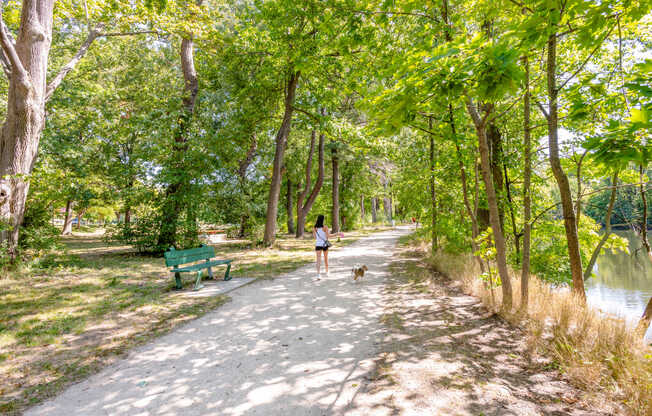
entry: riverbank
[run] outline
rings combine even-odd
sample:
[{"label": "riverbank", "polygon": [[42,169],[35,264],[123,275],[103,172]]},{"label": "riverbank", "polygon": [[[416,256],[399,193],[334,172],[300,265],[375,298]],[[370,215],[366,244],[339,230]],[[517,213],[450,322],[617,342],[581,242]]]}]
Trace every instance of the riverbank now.
[{"label": "riverbank", "polygon": [[435,415],[506,415],[535,416],[546,415],[609,416],[626,414],[622,406],[600,393],[587,393],[571,385],[550,359],[541,355],[535,356],[528,353],[527,333],[489,310],[475,297],[464,293],[458,283],[432,269],[424,252],[417,247],[402,245],[396,252],[390,267],[391,274],[382,293],[384,334],[376,361],[375,370],[356,399],[356,406],[346,416]]},{"label": "riverbank", "polygon": [[[628,240],[628,251],[610,250],[603,250],[599,257],[593,270],[593,276],[585,282],[587,300],[588,304],[612,316],[622,318],[635,325],[640,318],[652,294],[652,265],[643,248],[640,237],[634,232],[630,230],[618,230],[613,233]],[[652,342],[652,328],[648,328],[646,335],[647,342]]]},{"label": "riverbank", "polygon": [[[632,327],[625,320],[606,317],[596,309],[578,305],[570,291],[555,290],[543,282],[533,277],[530,282],[530,299],[527,317],[517,314],[503,314],[503,318],[524,331],[527,343],[526,352],[532,361],[542,358],[550,360],[549,366],[559,371],[572,385],[585,393],[585,399],[589,402],[601,402],[606,396],[626,407],[628,413],[643,416],[652,415],[652,351],[634,332]],[[432,270],[441,273],[459,284],[464,291],[479,298],[487,308],[498,313],[501,300],[500,288],[494,289],[493,295],[481,282],[476,264],[468,254],[464,256],[441,253],[431,257],[426,244],[410,240],[411,247],[420,254]],[[520,304],[520,277],[512,276],[512,283],[515,307]]]}]

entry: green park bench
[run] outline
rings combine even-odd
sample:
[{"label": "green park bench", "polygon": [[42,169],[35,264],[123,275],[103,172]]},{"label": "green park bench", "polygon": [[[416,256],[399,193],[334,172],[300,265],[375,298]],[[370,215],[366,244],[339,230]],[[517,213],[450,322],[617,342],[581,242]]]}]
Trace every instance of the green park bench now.
[{"label": "green park bench", "polygon": [[169,271],[175,274],[176,289],[182,289],[180,273],[197,271],[197,278],[194,289],[198,290],[202,288],[201,281],[202,271],[207,268],[209,277],[213,279],[212,267],[215,266],[226,264],[227,268],[223,279],[227,281],[232,278],[229,276],[232,260],[227,259],[223,260],[211,260],[215,255],[214,247],[203,245],[201,247],[183,250],[177,250],[172,247],[170,250],[164,253],[166,266],[173,268]]}]

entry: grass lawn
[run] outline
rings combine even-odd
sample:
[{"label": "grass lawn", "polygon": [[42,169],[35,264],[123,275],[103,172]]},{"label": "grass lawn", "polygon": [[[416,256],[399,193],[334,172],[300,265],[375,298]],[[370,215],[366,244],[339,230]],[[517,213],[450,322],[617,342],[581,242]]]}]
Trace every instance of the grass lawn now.
[{"label": "grass lawn", "polygon": [[[127,246],[111,245],[103,242],[99,234],[80,234],[64,238],[65,251],[44,256],[33,265],[0,279],[0,407],[0,414],[13,414],[54,395],[70,383],[85,377],[114,361],[130,349],[164,333],[184,322],[198,317],[228,301],[228,296],[206,297],[184,297],[174,290],[174,279],[164,265],[164,259],[138,255]],[[227,242],[216,245],[217,258],[233,258],[232,276],[272,278],[311,262],[314,258],[312,239],[298,240],[291,237],[280,237],[272,249],[253,248],[249,242]],[[349,244],[374,230],[368,229],[360,232],[348,232],[334,248]],[[185,290],[191,290],[194,278],[192,273],[182,274]],[[217,277],[224,268],[217,268]]]}]

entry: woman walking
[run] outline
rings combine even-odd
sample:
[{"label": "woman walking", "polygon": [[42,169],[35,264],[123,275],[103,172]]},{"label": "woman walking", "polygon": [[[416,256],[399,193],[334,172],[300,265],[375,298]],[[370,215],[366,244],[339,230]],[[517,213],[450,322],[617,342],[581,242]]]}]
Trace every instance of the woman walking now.
[{"label": "woman walking", "polygon": [[325,271],[327,275],[329,274],[328,255],[328,249],[330,245],[328,241],[329,235],[329,231],[328,227],[324,225],[324,215],[319,214],[317,220],[313,229],[313,235],[315,239],[316,265],[316,269],[319,276],[320,272],[321,255],[323,252],[324,259]]}]

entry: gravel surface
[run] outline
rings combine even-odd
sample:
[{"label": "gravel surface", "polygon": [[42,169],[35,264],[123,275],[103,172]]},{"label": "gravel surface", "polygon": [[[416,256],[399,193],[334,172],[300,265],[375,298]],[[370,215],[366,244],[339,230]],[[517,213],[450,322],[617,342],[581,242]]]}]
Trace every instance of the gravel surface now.
[{"label": "gravel surface", "polygon": [[[323,415],[348,413],[361,386],[374,370],[374,359],[383,330],[380,320],[383,310],[381,299],[392,251],[399,237],[409,232],[408,227],[368,236],[350,246],[331,252],[331,274],[318,279],[313,264],[271,280],[262,280],[231,292],[232,301],[210,313],[130,353],[128,357],[84,381],[74,385],[54,399],[27,411],[26,415],[267,415]],[[367,265],[369,270],[361,282],[353,282],[350,269],[357,263]]]},{"label": "gravel surface", "polygon": [[[583,400],[583,394],[562,381],[559,374],[525,359],[523,334],[486,310],[477,299],[464,294],[446,279],[419,267],[420,258],[406,258],[405,249],[395,250],[398,238],[410,231],[407,227],[374,234],[347,247],[331,252],[331,275],[318,277],[312,264],[272,280],[260,280],[231,292],[232,301],[210,313],[134,351],[127,358],[65,391],[60,396],[28,411],[27,415],[49,416],[94,415],[249,415],[282,416],[332,415],[362,416],[511,415],[515,416],[554,415],[591,416],[621,414],[620,409],[603,401],[598,412]],[[366,264],[369,269],[362,281],[353,282],[350,271],[354,264]]]}]

